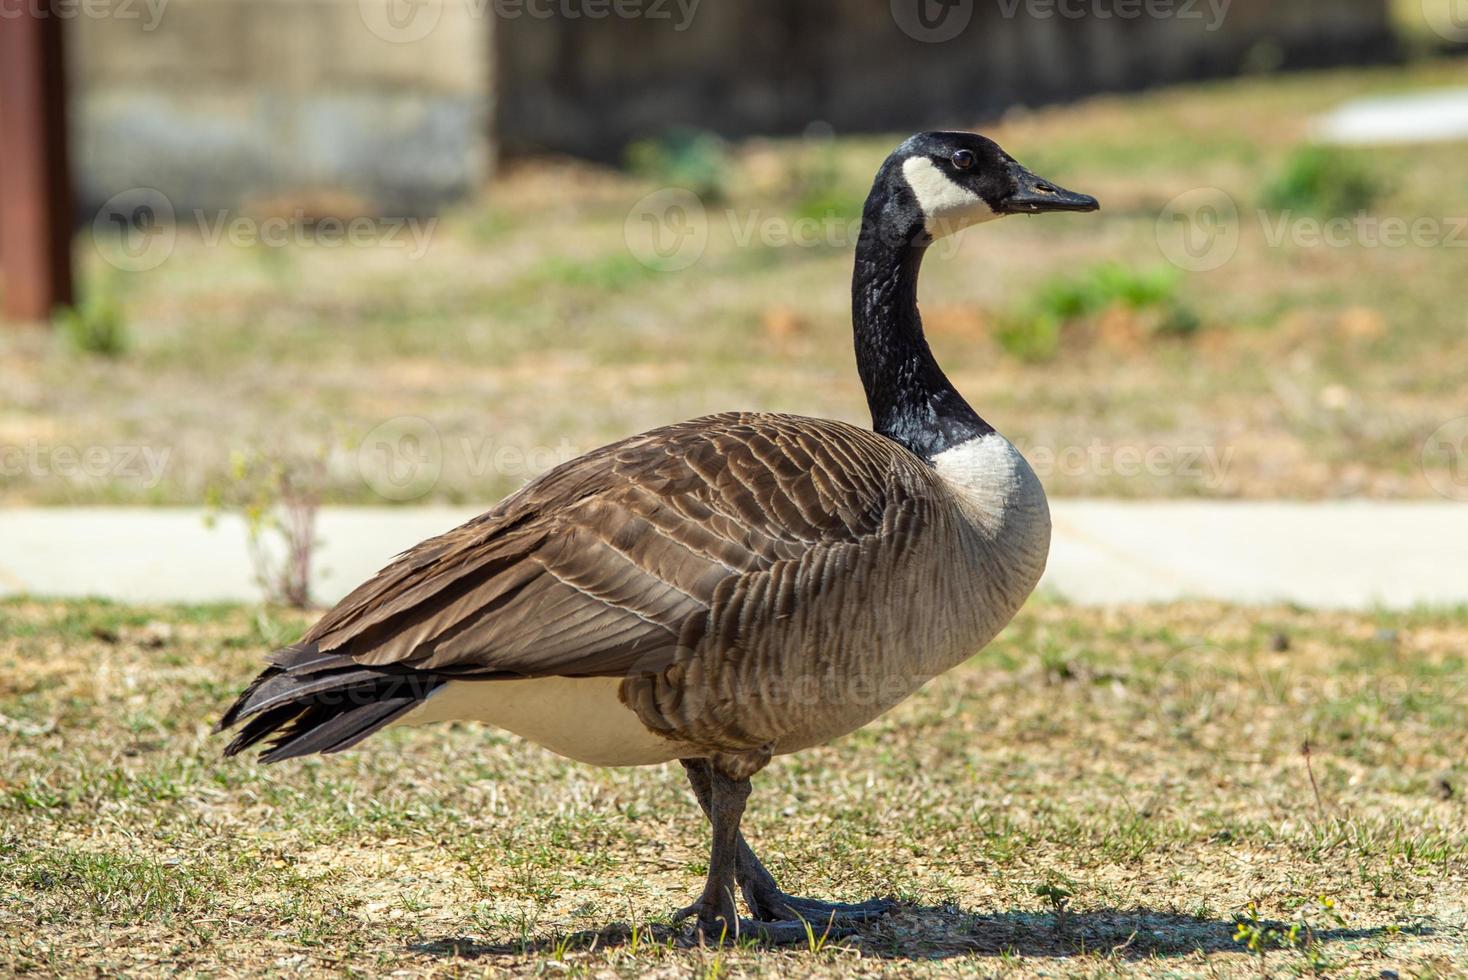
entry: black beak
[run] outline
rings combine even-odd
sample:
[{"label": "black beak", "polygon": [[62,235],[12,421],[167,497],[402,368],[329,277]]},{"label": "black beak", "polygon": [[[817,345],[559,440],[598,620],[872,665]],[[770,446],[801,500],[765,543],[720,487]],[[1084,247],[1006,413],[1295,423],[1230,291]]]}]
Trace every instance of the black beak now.
[{"label": "black beak", "polygon": [[1067,190],[1049,181],[1043,179],[1016,164],[1013,170],[1017,185],[1016,191],[1000,203],[1000,209],[1005,213],[1016,213],[1031,214],[1066,211],[1087,212],[1099,210],[1099,203],[1094,197]]}]

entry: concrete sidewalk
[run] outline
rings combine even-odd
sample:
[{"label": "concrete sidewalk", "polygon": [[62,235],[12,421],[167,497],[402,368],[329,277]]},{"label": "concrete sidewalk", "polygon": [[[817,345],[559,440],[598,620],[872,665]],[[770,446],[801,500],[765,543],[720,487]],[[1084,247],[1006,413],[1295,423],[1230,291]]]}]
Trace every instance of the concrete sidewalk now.
[{"label": "concrete sidewalk", "polygon": [[[1468,603],[1468,504],[1432,502],[1405,503],[1135,502],[1063,500],[1051,502],[1056,535],[1043,588],[1083,605],[1204,598],[1246,603],[1287,601],[1318,608],[1401,607]],[[126,601],[258,600],[240,521],[226,517],[208,529],[198,509],[0,509],[0,593],[63,597],[96,596]],[[339,508],[322,512],[316,598],[333,602],[405,548],[478,514],[479,508]]]}]

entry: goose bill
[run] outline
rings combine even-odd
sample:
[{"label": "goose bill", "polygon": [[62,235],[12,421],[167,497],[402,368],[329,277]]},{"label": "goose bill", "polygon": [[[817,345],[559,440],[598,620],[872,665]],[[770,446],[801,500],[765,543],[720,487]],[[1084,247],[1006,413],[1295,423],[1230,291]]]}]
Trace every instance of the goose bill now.
[{"label": "goose bill", "polygon": [[1099,204],[1095,197],[1068,190],[1040,177],[1021,167],[1016,167],[1017,190],[1002,202],[1001,209],[1008,213],[1034,214],[1063,211],[1090,212],[1099,209]]}]

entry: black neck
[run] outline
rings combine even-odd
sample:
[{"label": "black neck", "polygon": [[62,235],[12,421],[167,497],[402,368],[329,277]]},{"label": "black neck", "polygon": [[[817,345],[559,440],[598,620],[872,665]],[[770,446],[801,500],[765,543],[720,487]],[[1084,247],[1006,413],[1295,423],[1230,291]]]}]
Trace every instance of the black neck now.
[{"label": "black neck", "polygon": [[904,234],[884,234],[883,223],[869,211],[857,246],[853,282],[853,318],[857,367],[867,395],[874,430],[926,459],[976,437],[994,431],[963,399],[937,364],[926,341],[917,307],[917,287],[920,265],[930,240],[920,228]]}]

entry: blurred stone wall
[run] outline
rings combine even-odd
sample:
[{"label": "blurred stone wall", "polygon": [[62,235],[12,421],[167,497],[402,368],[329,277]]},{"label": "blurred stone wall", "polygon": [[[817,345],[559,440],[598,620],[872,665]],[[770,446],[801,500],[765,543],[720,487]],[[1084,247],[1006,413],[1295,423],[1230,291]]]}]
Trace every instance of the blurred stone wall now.
[{"label": "blurred stone wall", "polygon": [[68,26],[74,162],[84,218],[113,195],[140,187],[159,190],[178,208],[235,208],[266,199],[297,202],[309,211],[411,214],[427,212],[478,187],[488,177],[493,45],[483,12],[468,2],[403,7],[395,20],[387,0],[117,0],[106,17],[77,16]]},{"label": "blurred stone wall", "polygon": [[507,148],[551,148],[596,156],[614,156],[626,142],[673,125],[694,126],[730,135],[796,131],[820,119],[840,131],[911,130],[974,122],[1017,104],[1038,104],[1102,90],[1130,90],[1161,83],[1261,70],[1383,60],[1395,50],[1385,0],[701,0],[667,0],[664,17],[651,16],[656,0],[624,8],[638,16],[507,16],[498,21],[499,78],[498,137]]},{"label": "blurred stone wall", "polygon": [[231,208],[264,198],[323,202],[326,212],[423,213],[470,192],[487,179],[496,147],[554,150],[615,159],[628,141],[678,125],[733,135],[796,132],[818,119],[841,131],[905,130],[974,123],[1012,106],[1250,70],[1380,60],[1393,50],[1385,0],[88,0],[103,16],[77,16],[69,26],[75,159],[83,217],[117,193],[151,187],[182,208]]}]

